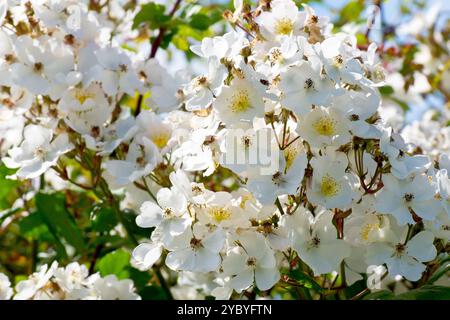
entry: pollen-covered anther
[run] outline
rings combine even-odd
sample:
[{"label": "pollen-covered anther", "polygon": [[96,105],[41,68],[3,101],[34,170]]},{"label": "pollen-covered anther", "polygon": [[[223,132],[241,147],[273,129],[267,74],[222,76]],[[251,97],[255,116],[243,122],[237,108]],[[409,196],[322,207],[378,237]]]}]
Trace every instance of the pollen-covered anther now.
[{"label": "pollen-covered anther", "polygon": [[277,21],[275,27],[275,32],[280,35],[288,35],[292,32],[294,28],[294,24],[293,21],[287,18],[282,18]]},{"label": "pollen-covered anther", "polygon": [[314,124],[313,126],[316,131],[319,135],[327,136],[331,136],[335,135],[336,127],[335,129],[336,125],[335,120],[330,117],[326,116],[323,116],[317,120]]},{"label": "pollen-covered anther", "polygon": [[245,112],[249,109],[252,108],[251,103],[249,96],[249,94],[247,90],[240,90],[234,94],[231,101],[230,108],[234,113],[240,113]]},{"label": "pollen-covered anther", "polygon": [[324,196],[329,197],[335,196],[335,195],[339,193],[340,189],[340,184],[333,178],[328,175],[327,175],[322,178],[321,185],[321,192]]}]

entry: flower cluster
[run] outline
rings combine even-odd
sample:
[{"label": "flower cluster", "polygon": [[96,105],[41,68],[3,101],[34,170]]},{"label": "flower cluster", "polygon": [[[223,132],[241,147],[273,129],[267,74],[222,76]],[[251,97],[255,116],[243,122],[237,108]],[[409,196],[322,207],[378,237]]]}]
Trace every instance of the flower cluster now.
[{"label": "flower cluster", "polygon": [[132,281],[128,279],[120,280],[114,275],[109,275],[102,277],[97,273],[90,275],[86,267],[75,262],[71,263],[64,268],[58,267],[58,263],[54,262],[51,266],[45,265],[41,266],[40,271],[30,275],[28,279],[20,281],[15,288],[15,294],[11,286],[10,280],[3,274],[0,274],[0,300],[7,300],[11,299],[18,300],[138,300],[141,298],[135,293],[135,289]]},{"label": "flower cluster", "polygon": [[[430,158],[406,143],[399,133],[382,121],[377,112],[380,105],[380,97],[377,87],[384,85],[384,74],[373,43],[365,52],[358,49],[355,37],[344,34],[331,34],[327,18],[316,16],[310,7],[299,13],[292,1],[271,1],[270,8],[260,7],[253,11],[238,2],[234,3],[237,11],[229,17],[235,25],[250,24],[249,36],[235,32],[206,40],[191,49],[209,62],[208,74],[197,76],[184,88],[185,110],[193,112],[195,119],[202,116],[204,128],[208,129],[200,139],[198,131],[191,131],[194,136],[175,149],[174,154],[188,154],[180,166],[186,172],[204,169],[204,175],[213,174],[217,167],[225,167],[239,177],[242,186],[231,192],[208,190],[206,186],[190,180],[181,169],[170,174],[171,186],[158,191],[155,201],[144,202],[136,222],[141,228],[155,227],[149,244],[141,244],[134,252],[135,259],[146,267],[151,267],[164,250],[168,251],[165,263],[173,270],[198,273],[201,278],[205,272],[214,272],[216,286],[209,293],[219,298],[228,298],[234,289],[238,293],[253,286],[264,292],[280,281],[280,270],[302,262],[316,275],[340,271],[346,272],[347,282],[354,282],[373,265],[386,265],[390,276],[400,275],[411,281],[420,280],[427,263],[436,257],[435,237],[447,242],[448,195],[445,191],[449,181],[444,156],[437,167],[433,167]],[[262,163],[229,161],[228,155],[276,155],[275,166],[262,168]],[[258,137],[271,131],[268,143],[261,144]],[[192,168],[192,156],[197,155],[196,167]]]},{"label": "flower cluster", "polygon": [[[61,178],[82,189],[90,190],[106,202],[112,203],[117,195],[124,196],[121,208],[140,208],[135,223],[142,228],[151,228],[151,240],[138,245],[133,252],[133,264],[140,269],[149,269],[162,260],[169,269],[180,273],[179,282],[222,300],[254,288],[265,292],[280,283],[290,283],[289,274],[296,269],[312,276],[339,274],[349,285],[362,278],[372,266],[386,265],[386,274],[417,282],[450,238],[450,160],[447,154],[433,154],[433,159],[403,137],[380,117],[381,97],[378,88],[385,85],[385,75],[374,43],[364,50],[358,47],[356,36],[333,32],[328,18],[319,16],[306,4],[301,12],[292,0],[262,1],[256,9],[236,0],[235,11],[224,14],[236,29],[221,36],[206,39],[191,48],[207,65],[207,72],[188,81],[181,74],[171,75],[154,59],[145,59],[122,48],[109,38],[112,33],[100,12],[89,10],[87,1],[32,1],[20,6],[0,7],[0,86],[0,154],[5,165],[16,170],[15,178],[34,179],[52,170]],[[91,299],[138,298],[130,282],[117,280],[114,276],[89,276],[85,267],[74,263],[63,269],[54,264],[17,285],[15,299],[43,298]],[[0,297],[10,298],[12,294],[8,280],[0,277]],[[73,160],[90,173],[90,179],[72,174]],[[74,5],[79,11],[75,25],[70,24]],[[134,112],[123,101],[137,102]]]}]

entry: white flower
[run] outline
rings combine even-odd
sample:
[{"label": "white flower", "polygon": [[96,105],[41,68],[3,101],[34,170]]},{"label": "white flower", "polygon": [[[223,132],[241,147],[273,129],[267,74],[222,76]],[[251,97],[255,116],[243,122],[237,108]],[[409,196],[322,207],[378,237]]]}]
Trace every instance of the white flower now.
[{"label": "white flower", "polygon": [[337,109],[341,111],[344,116],[348,121],[347,123],[349,131],[355,136],[367,139],[379,139],[381,135],[380,130],[375,125],[371,124],[366,121],[376,113],[380,102],[380,96],[375,90],[367,89],[368,90],[356,91],[349,91],[344,94],[334,98],[333,101],[333,106]]},{"label": "white flower", "polygon": [[262,204],[273,204],[277,196],[286,194],[291,195],[296,194],[304,176],[304,172],[308,162],[306,153],[300,145],[292,145],[292,149],[290,148],[286,149],[286,153],[279,153],[279,163],[275,172],[268,171],[260,172],[254,172],[248,176],[247,187]]},{"label": "white flower", "polygon": [[95,108],[103,109],[109,106],[106,96],[100,85],[96,83],[93,83],[86,87],[77,87],[71,88],[64,93],[60,100],[58,104],[58,108],[64,116],[71,113],[83,113],[91,110]]},{"label": "white flower", "polygon": [[295,3],[290,0],[275,0],[270,3],[271,9],[270,11],[264,11],[256,18],[256,22],[261,24],[262,28],[261,29],[262,35],[269,40],[286,35],[297,35],[301,33],[305,21],[306,15],[304,12],[299,12]]},{"label": "white flower", "polygon": [[328,210],[321,210],[317,212],[315,217],[307,210],[302,207],[290,218],[289,222],[296,228],[292,234],[292,246],[297,252],[300,258],[310,266],[316,275],[327,273],[339,270],[339,265],[344,258],[350,256],[350,248],[344,240],[337,239],[337,231],[332,222],[333,214]]},{"label": "white flower", "polygon": [[385,129],[380,140],[380,149],[387,156],[392,167],[390,172],[399,179],[403,179],[414,174],[426,171],[431,166],[431,162],[429,157],[425,155],[419,155],[409,156],[407,153],[407,147],[403,139],[400,135],[393,132],[389,133],[389,130]]},{"label": "white flower", "polygon": [[276,260],[273,251],[269,247],[265,239],[261,234],[253,232],[246,232],[237,238],[239,245],[233,248],[229,251],[222,264],[224,275],[233,276],[229,282],[228,286],[239,292],[248,288],[255,282],[259,290],[267,290],[274,286],[278,281],[280,277],[279,271],[276,266]]},{"label": "white flower", "polygon": [[24,140],[20,146],[9,150],[8,155],[10,156],[2,159],[5,164],[10,168],[20,168],[16,173],[17,177],[28,179],[36,178],[45,172],[51,167],[56,164],[60,156],[69,151],[74,147],[69,141],[67,133],[61,133],[53,139],[53,130],[35,125],[28,125],[24,131]]},{"label": "white flower", "polygon": [[222,36],[218,36],[211,38],[203,38],[201,45],[194,45],[190,48],[193,52],[199,56],[204,58],[208,58],[213,57],[219,60],[225,57],[235,57],[240,51],[244,47],[248,45],[248,41],[243,34],[232,31],[227,33]]},{"label": "white flower", "polygon": [[379,212],[393,215],[401,226],[409,223],[414,224],[413,213],[425,220],[433,220],[442,209],[441,205],[435,198],[436,189],[434,185],[430,183],[430,179],[427,175],[421,174],[414,177],[403,180],[398,180],[392,175],[383,175],[384,188],[376,195],[376,208]]},{"label": "white flower", "polygon": [[114,178],[116,185],[125,185],[133,182],[140,178],[149,174],[155,167],[159,161],[160,157],[159,151],[153,142],[143,136],[141,139],[134,139],[129,148],[127,156],[125,160],[110,160],[104,164],[106,170]]},{"label": "white flower", "polygon": [[189,229],[183,234],[175,238],[173,244],[167,249],[172,250],[168,254],[165,261],[167,266],[173,270],[178,270],[198,272],[208,272],[218,270],[221,262],[220,252],[224,245],[225,239],[225,232],[220,228],[211,231],[207,230],[204,230],[203,225],[198,227],[194,226],[194,233]]},{"label": "white flower", "polygon": [[225,229],[230,229],[250,227],[249,216],[244,212],[240,206],[236,205],[236,201],[233,199],[231,194],[227,192],[215,192],[206,202],[204,207],[200,207],[196,216],[200,223],[207,225],[213,225],[220,226]]},{"label": "white flower", "polygon": [[346,169],[348,165],[348,161],[344,153],[338,152],[329,152],[325,155],[315,157],[311,159],[310,163],[313,169],[312,181],[307,189],[307,195],[310,202],[316,205],[321,205],[329,209],[335,208],[344,209],[348,208],[356,195],[353,189],[356,184],[355,178],[352,173],[346,173]]},{"label": "white flower", "polygon": [[377,213],[375,207],[375,199],[373,195],[365,195],[359,203],[353,203],[352,207],[352,211],[349,217],[345,221],[345,240],[356,246],[367,245],[374,242],[384,241],[390,237],[392,237],[391,225],[388,216],[382,215]]},{"label": "white flower", "polygon": [[[13,293],[13,289],[11,287],[11,283],[6,275],[2,273],[0,273],[0,300],[8,300],[12,297]],[[1,20],[0,22],[1,24]]]},{"label": "white flower", "polygon": [[145,102],[156,111],[160,113],[172,111],[179,107],[184,97],[184,94],[181,88],[184,83],[185,78],[181,72],[179,72],[174,76],[170,75],[159,63],[156,59],[150,59],[146,64],[143,71],[151,87],[151,96]]},{"label": "white flower", "polygon": [[434,235],[434,236],[439,239],[443,239],[445,243],[446,242],[450,241],[450,218],[449,214],[445,212],[441,212],[436,218],[435,220],[429,221],[424,221],[425,229],[431,231]]},{"label": "white flower", "polygon": [[2,1],[4,2],[0,3],[0,25],[2,24],[8,10],[8,1]]},{"label": "white flower", "polygon": [[58,288],[64,292],[62,299],[73,300],[87,298],[90,294],[90,290],[89,290],[93,283],[98,277],[95,275],[90,276],[88,270],[85,265],[81,265],[76,262],[72,262],[64,268],[59,268],[55,270],[52,281],[57,284]]},{"label": "white flower", "polygon": [[339,110],[332,107],[327,107],[317,106],[299,120],[299,134],[313,147],[319,148],[329,146],[340,146],[350,141],[351,137],[349,130],[349,121]]},{"label": "white flower", "polygon": [[441,169],[436,173],[436,177],[439,194],[442,200],[443,207],[444,207],[446,212],[450,217],[450,176],[447,170],[448,169]]},{"label": "white flower", "polygon": [[310,59],[313,61],[300,61],[300,63],[289,68],[280,75],[281,79],[279,87],[282,92],[281,98],[281,102],[283,106],[293,110],[299,115],[302,116],[308,113],[311,109],[313,105],[325,105],[330,97],[335,94],[336,89],[334,88],[333,84],[329,79],[320,77],[320,64],[314,59]]},{"label": "white flower", "polygon": [[140,213],[136,218],[136,224],[143,228],[158,227],[156,232],[161,233],[162,237],[161,239],[164,244],[168,244],[173,237],[182,234],[190,225],[190,218],[187,212],[187,202],[185,197],[180,191],[173,187],[172,189],[164,188],[160,189],[157,194],[158,205],[151,201],[147,201],[143,203],[140,209]]},{"label": "white flower", "polygon": [[168,121],[164,121],[157,115],[153,111],[143,110],[136,119],[136,124],[139,131],[137,134],[138,137],[144,136],[143,137],[149,138],[160,151],[161,155],[165,154],[170,149],[172,141],[171,142],[173,127],[172,129],[172,124]]},{"label": "white flower", "polygon": [[132,254],[134,261],[137,265],[137,266],[141,267],[145,270],[149,269],[157,262],[160,257],[162,253],[162,245],[155,243],[142,243],[134,249]]},{"label": "white flower", "polygon": [[93,285],[94,292],[96,297],[101,300],[141,300],[140,296],[136,294],[133,282],[129,279],[119,280],[116,275],[108,275],[103,278],[99,278]]},{"label": "white flower", "polygon": [[124,92],[132,95],[141,89],[141,84],[128,56],[116,48],[106,47],[98,49],[95,53],[96,57],[98,60],[99,65],[96,66],[95,75],[96,79],[102,83],[102,87],[109,96],[114,96],[119,92]]},{"label": "white flower", "polygon": [[[34,94],[50,94],[55,97],[60,97],[61,93],[61,89],[57,86],[59,81],[57,81],[58,77],[63,78],[73,70],[73,55],[68,49],[63,47],[59,50],[47,48],[38,40],[34,40],[27,35],[19,37],[16,41],[16,49],[18,58],[18,62],[11,65],[12,79],[16,85],[24,87]],[[43,38],[39,40],[45,41]]]},{"label": "white flower", "polygon": [[312,48],[311,44],[308,43],[306,38],[302,36],[282,36],[280,39],[280,45],[278,46],[271,47],[267,53],[266,50],[256,50],[255,55],[259,52],[264,63],[257,64],[256,70],[262,73],[273,81],[282,73],[286,71],[290,66],[294,65],[305,56],[316,55]]},{"label": "white flower", "polygon": [[[70,0],[61,1],[61,0],[56,1],[34,1],[33,5],[33,9],[37,17],[49,28],[53,28],[60,27],[64,28],[70,26],[70,23],[66,23],[70,20],[70,11],[69,7],[76,5],[77,9],[81,14],[86,15],[87,13],[87,7],[82,1]],[[67,31],[72,31],[69,27]],[[73,26],[75,30],[77,26]]]},{"label": "white flower", "polygon": [[432,233],[428,231],[422,231],[414,236],[414,237],[405,244],[399,240],[395,242],[386,242],[374,243],[366,252],[367,263],[377,265],[385,263],[391,276],[400,275],[411,281],[416,281],[420,279],[422,274],[426,267],[422,262],[427,262],[433,260],[436,255],[436,249],[433,244],[434,237]]},{"label": "white flower", "polygon": [[50,278],[52,278],[54,273],[58,267],[58,264],[55,260],[49,268],[48,265],[43,265],[40,269],[40,271],[32,274],[27,280],[23,280],[18,283],[15,288],[16,294],[13,299],[16,300],[24,300],[45,299],[43,298],[51,299],[53,294],[51,288],[47,291],[45,287],[49,282]]},{"label": "white flower", "polygon": [[355,48],[356,46],[356,38],[349,36],[334,36],[326,39],[320,44],[319,55],[323,64],[323,66],[328,77],[337,83],[358,84],[363,78],[363,71],[359,62],[354,58],[358,53]]},{"label": "white flower", "polygon": [[13,86],[14,84],[12,80],[11,65],[14,62],[16,54],[14,48],[14,37],[7,34],[7,33],[0,29],[0,72],[2,73],[2,77],[0,79],[0,84],[4,86]]},{"label": "white flower", "polygon": [[192,80],[187,88],[186,110],[191,111],[208,108],[211,104],[216,96],[220,94],[223,83],[227,75],[227,70],[217,59],[210,59],[208,65],[208,74],[205,76],[198,76]]},{"label": "white flower", "polygon": [[224,86],[221,93],[214,102],[214,106],[220,119],[229,126],[239,124],[242,120],[251,121],[256,117],[263,117],[265,109],[264,98],[267,96],[265,92],[265,85],[261,84],[257,74],[248,66],[244,64],[241,64],[241,68],[236,75],[229,86]]},{"label": "white flower", "polygon": [[187,174],[183,170],[179,169],[170,173],[169,177],[170,181],[175,188],[185,196],[188,201],[192,203],[201,205],[206,203],[214,194],[212,191],[207,190],[203,184],[199,183],[191,182]]},{"label": "white flower", "polygon": [[97,155],[104,156],[110,155],[121,143],[126,142],[132,139],[138,130],[135,120],[128,112],[124,112],[116,122],[107,126],[106,128],[102,127],[99,128],[100,132],[96,132],[97,128],[96,126],[91,134],[83,135],[87,148],[98,151]]},{"label": "white flower", "polygon": [[267,127],[263,119],[259,119],[264,123],[261,129],[258,125],[248,123],[246,126],[245,122],[240,128],[225,129],[221,131],[221,135],[220,148],[222,152],[219,160],[222,166],[228,168],[237,174],[248,175],[255,171],[261,173],[276,171],[276,169],[273,162],[277,161],[280,155],[279,148],[272,129]]}]

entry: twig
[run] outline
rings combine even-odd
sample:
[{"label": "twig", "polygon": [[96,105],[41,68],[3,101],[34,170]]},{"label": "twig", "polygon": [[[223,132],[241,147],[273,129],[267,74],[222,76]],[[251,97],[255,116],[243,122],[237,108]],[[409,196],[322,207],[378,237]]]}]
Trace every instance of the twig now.
[{"label": "twig", "polygon": [[100,244],[96,246],[91,262],[89,269],[89,274],[93,274],[96,263],[97,260],[99,256],[102,249],[103,249],[103,245],[101,244]]},{"label": "twig", "polygon": [[[151,46],[151,50],[150,52],[149,59],[151,59],[155,57],[158,50],[161,45],[165,35],[167,31],[167,27],[161,27],[159,30],[158,35],[152,43]],[[139,94],[137,101],[136,109],[135,110],[134,115],[137,116],[140,114],[143,97],[143,95]],[[178,9],[181,3],[181,0],[177,0],[169,14],[169,17],[173,17],[173,16]]]}]

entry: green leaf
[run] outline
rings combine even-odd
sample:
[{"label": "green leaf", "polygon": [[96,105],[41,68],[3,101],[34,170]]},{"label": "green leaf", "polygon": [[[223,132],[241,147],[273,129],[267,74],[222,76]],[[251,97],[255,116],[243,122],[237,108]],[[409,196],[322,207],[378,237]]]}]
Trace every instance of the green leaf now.
[{"label": "green leaf", "polygon": [[201,13],[197,13],[197,14],[192,15],[189,22],[189,26],[195,29],[203,31],[207,30],[212,24],[212,20],[206,15]]},{"label": "green leaf", "polygon": [[339,21],[336,22],[336,26],[341,26],[348,23],[352,21],[355,22],[359,21],[362,13],[366,6],[364,0],[352,0],[354,1],[349,1],[341,10],[339,16]]},{"label": "green leaf", "polygon": [[361,292],[366,289],[367,286],[366,279],[362,279],[357,281],[356,282],[349,286],[344,289],[345,296],[348,298],[354,297],[355,296]]},{"label": "green leaf", "polygon": [[380,290],[382,291],[378,291],[371,293],[370,293],[364,296],[363,300],[392,300],[395,296],[391,291],[387,290]]},{"label": "green leaf", "polygon": [[55,228],[50,227],[43,221],[42,217],[39,212],[35,212],[26,217],[21,219],[18,223],[19,229],[21,234],[31,240],[37,240],[51,243],[55,244],[56,250],[59,257],[63,258],[67,258],[67,254],[64,246],[58,238]]},{"label": "green leaf", "polygon": [[311,277],[305,273],[297,269],[294,270],[293,270],[289,273],[289,277],[296,280],[298,284],[306,288],[312,289],[319,292],[324,290],[323,289],[312,277]]},{"label": "green leaf", "polygon": [[442,276],[450,273],[450,256],[447,255],[439,259],[439,264],[440,264],[439,268],[435,271],[434,272],[429,279],[428,278],[427,284],[431,285],[432,284],[442,277]]},{"label": "green leaf", "polygon": [[391,291],[387,290],[383,290],[368,294],[369,295],[364,296],[363,300],[376,300],[374,299],[383,300],[450,300],[450,287],[426,285],[416,289],[398,295],[394,295]]},{"label": "green leaf", "polygon": [[17,187],[18,187],[19,183],[18,181],[12,180],[5,178],[9,175],[13,175],[14,171],[9,169],[4,165],[0,165],[0,210],[11,208],[10,207],[15,198],[13,194]]},{"label": "green leaf", "polygon": [[113,209],[111,208],[107,208],[103,207],[94,213],[94,217],[92,221],[92,227],[94,231],[101,232],[109,231],[115,227],[118,223],[117,217]]},{"label": "green leaf", "polygon": [[149,282],[151,278],[151,276],[149,272],[144,272],[134,268],[130,266],[129,269],[130,277],[133,281],[134,284],[138,291],[139,290],[145,287]]},{"label": "green leaf", "polygon": [[83,252],[85,249],[85,242],[81,231],[76,224],[72,216],[68,212],[65,207],[65,198],[64,194],[58,193],[48,194],[38,193],[36,197],[36,208],[42,219],[51,231],[56,237],[63,238],[79,252]]},{"label": "green leaf", "polygon": [[37,240],[46,241],[53,241],[54,238],[50,232],[47,226],[43,221],[40,214],[36,212],[31,214],[28,216],[21,219],[18,223],[20,234],[26,237]]},{"label": "green leaf", "polygon": [[171,19],[170,16],[165,15],[165,6],[151,2],[150,3],[143,5],[140,10],[136,15],[134,19],[132,28],[134,29],[138,27],[143,23],[147,23],[148,27],[151,29],[158,29],[165,26],[164,25]]},{"label": "green leaf", "polygon": [[429,285],[425,285],[417,289],[412,290],[396,296],[395,299],[398,300],[450,300],[450,287],[440,286]]},{"label": "green leaf", "polygon": [[131,256],[129,252],[128,252],[123,249],[119,249],[115,251],[110,253],[109,253],[104,256],[97,262],[96,266],[96,270],[100,272],[101,276],[105,276],[110,274],[114,274],[120,279],[130,278],[129,266],[130,268],[130,260]]},{"label": "green leaf", "polygon": [[143,300],[167,300],[168,298],[166,294],[162,288],[158,286],[147,286],[138,292],[140,296],[141,296]]}]

